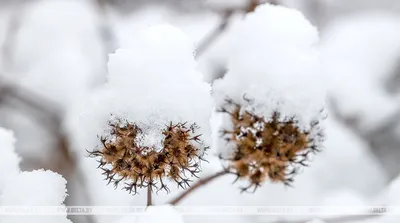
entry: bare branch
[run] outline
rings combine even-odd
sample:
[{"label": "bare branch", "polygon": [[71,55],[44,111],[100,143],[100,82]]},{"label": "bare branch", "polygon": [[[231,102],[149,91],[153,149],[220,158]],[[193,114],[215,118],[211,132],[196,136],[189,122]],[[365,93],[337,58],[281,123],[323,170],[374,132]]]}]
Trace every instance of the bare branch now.
[{"label": "bare branch", "polygon": [[217,27],[215,27],[213,31],[202,40],[199,44],[196,51],[196,58],[199,58],[216,40],[226,29],[227,28],[231,17],[233,13],[233,11],[226,11],[220,23]]}]

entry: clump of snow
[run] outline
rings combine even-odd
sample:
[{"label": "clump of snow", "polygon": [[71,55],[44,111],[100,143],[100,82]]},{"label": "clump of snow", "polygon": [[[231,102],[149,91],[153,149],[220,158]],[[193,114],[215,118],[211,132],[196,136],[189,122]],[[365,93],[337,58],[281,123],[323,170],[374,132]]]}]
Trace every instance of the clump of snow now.
[{"label": "clump of snow", "polygon": [[267,3],[258,7],[253,13],[249,13],[243,20],[232,26],[230,43],[231,48],[227,74],[222,79],[214,81],[213,92],[217,105],[223,104],[227,96],[239,104],[247,105],[244,96],[254,100],[255,113],[269,118],[274,110],[278,110],[284,117],[296,116],[302,126],[307,126],[316,116],[324,105],[324,94],[322,80],[319,74],[319,55],[316,46],[318,42],[318,32],[300,12],[280,6],[274,6]]},{"label": "clump of snow", "polygon": [[179,213],[173,206],[169,205],[162,205],[158,206],[151,206],[147,207],[146,211],[143,215],[137,216],[124,217],[115,223],[171,223],[184,223],[183,218]]},{"label": "clump of snow", "polygon": [[[27,172],[23,172],[11,180],[0,193],[0,206],[6,206],[61,206],[66,196],[66,180],[60,175],[51,171],[37,170],[38,171]],[[5,223],[23,223],[27,222],[36,223],[52,223],[56,222],[61,223],[71,223],[71,221],[66,218],[66,212],[64,213],[57,213],[57,215],[44,215],[42,216],[38,215],[26,216],[22,215],[8,216],[0,216],[0,222]]]},{"label": "clump of snow", "polygon": [[27,205],[25,206],[33,205],[31,206],[52,205],[56,206],[62,204],[66,196],[66,180],[60,175],[51,171],[37,170],[30,172],[22,172],[10,181],[4,188],[1,193],[0,200],[1,205]]},{"label": "clump of snow", "polygon": [[[227,67],[228,71],[223,78],[214,81],[213,88],[213,96],[215,100],[217,109],[223,108],[227,98],[241,105],[242,109],[250,110],[254,114],[263,117],[267,120],[272,117],[273,112],[278,111],[282,118],[295,117],[301,129],[310,130],[310,122],[321,118],[321,110],[324,106],[325,95],[322,79],[319,70],[319,53],[316,45],[319,41],[318,32],[300,12],[293,9],[267,4],[262,4],[254,12],[247,14],[243,20],[236,23],[231,27],[229,40],[230,48],[230,55]],[[229,115],[220,114],[215,116],[221,118],[221,125],[217,130],[232,128]],[[219,137],[215,144],[219,151],[223,153],[232,150],[231,146]]]},{"label": "clump of snow", "polygon": [[0,146],[1,144],[0,153],[0,191],[3,191],[2,190],[7,183],[14,177],[18,175],[20,171],[19,166],[19,164],[21,160],[19,156],[15,153],[15,149],[14,146],[16,139],[15,141],[14,135],[12,131],[1,128],[0,129]]},{"label": "clump of snow", "polygon": [[[159,148],[164,137],[161,133],[161,129],[172,123],[187,122],[187,127],[194,122],[200,127],[195,134],[203,134],[201,138],[206,145],[210,145],[209,117],[212,109],[212,99],[210,93],[211,87],[202,81],[202,76],[196,69],[196,63],[194,59],[195,50],[190,38],[180,30],[170,25],[156,25],[143,30],[132,36],[130,44],[124,42],[124,48],[118,50],[109,56],[107,84],[103,87],[97,89],[70,110],[68,124],[69,130],[74,141],[74,147],[82,159],[80,163],[81,168],[85,171],[92,201],[94,205],[143,205],[146,201],[146,191],[139,191],[139,195],[131,196],[122,190],[116,190],[105,182],[100,170],[95,168],[99,165],[95,160],[84,158],[87,150],[94,149],[100,142],[98,135],[108,134],[107,122],[111,119],[118,118],[136,123],[143,131],[140,144]],[[108,222],[112,219],[107,216],[95,216],[99,222]],[[159,193],[154,199],[169,200],[164,198],[163,193]],[[176,195],[175,186],[171,186],[171,195]]]},{"label": "clump of snow", "polygon": [[[62,205],[66,197],[66,180],[60,175],[51,171],[37,170],[29,172],[20,172],[19,164],[20,159],[14,151],[14,146],[15,140],[11,131],[0,128],[0,143],[2,147],[0,150],[0,206],[58,206]],[[0,215],[0,222],[5,223],[23,223],[27,222],[38,223],[52,223],[54,222],[67,223],[71,222],[66,217],[66,213],[58,214],[59,215],[47,216],[38,216],[40,215],[26,216],[22,215],[16,216],[12,216]]]},{"label": "clump of snow", "polygon": [[210,93],[211,88],[208,84],[202,81],[202,76],[196,69],[196,63],[194,59],[195,50],[190,38],[178,28],[166,24],[149,27],[133,37],[130,46],[123,49],[119,49],[110,56],[108,67],[107,86],[93,93],[92,97],[81,104],[77,109],[79,116],[70,120],[76,124],[74,130],[80,139],[78,143],[85,149],[90,149],[99,143],[95,136],[103,133],[111,114],[116,117],[136,124],[143,130],[145,135],[141,143],[148,146],[160,146],[164,136],[153,132],[159,132],[171,123],[187,123],[187,128],[194,122],[200,127],[194,134],[201,134],[205,143],[209,145],[209,119],[212,107],[212,99]]}]

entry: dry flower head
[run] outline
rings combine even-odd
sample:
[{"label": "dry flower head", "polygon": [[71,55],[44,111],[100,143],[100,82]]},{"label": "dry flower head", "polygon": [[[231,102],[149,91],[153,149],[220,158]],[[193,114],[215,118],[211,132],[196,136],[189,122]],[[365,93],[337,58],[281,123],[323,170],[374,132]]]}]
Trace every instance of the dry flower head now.
[{"label": "dry flower head", "polygon": [[141,128],[134,123],[117,119],[117,121],[109,121],[108,125],[111,129],[109,137],[100,136],[102,147],[93,151],[88,151],[90,157],[100,158],[98,168],[102,169],[108,183],[113,183],[116,188],[122,180],[126,183],[124,189],[134,194],[138,193],[138,189],[150,187],[156,189],[157,191],[164,190],[168,193],[169,189],[163,180],[167,179],[171,180],[177,183],[178,187],[185,189],[190,186],[190,180],[188,175],[197,177],[196,174],[200,172],[200,162],[203,158],[207,147],[204,147],[199,135],[195,135],[195,130],[199,127],[194,123],[189,126],[185,123],[171,123],[165,127],[162,131],[164,137],[161,149],[143,146],[139,146],[139,138],[143,133]]},{"label": "dry flower head", "polygon": [[[309,155],[320,151],[319,147],[319,143],[323,138],[323,132],[319,125],[319,121],[315,121],[310,124],[308,131],[303,130],[299,127],[295,117],[281,117],[280,113],[275,111],[269,119],[257,115],[240,105],[227,98],[226,103],[220,111],[229,115],[233,128],[229,130],[222,130],[222,134],[225,140],[229,143],[233,143],[235,150],[232,156],[228,158],[220,157],[221,159],[229,161],[228,171],[237,175],[237,179],[243,179],[249,182],[248,186],[242,188],[242,192],[253,188],[253,193],[264,182],[268,179],[273,182],[280,182],[290,186],[296,174],[301,166],[308,166]],[[247,102],[251,105],[252,101],[244,97]]]}]

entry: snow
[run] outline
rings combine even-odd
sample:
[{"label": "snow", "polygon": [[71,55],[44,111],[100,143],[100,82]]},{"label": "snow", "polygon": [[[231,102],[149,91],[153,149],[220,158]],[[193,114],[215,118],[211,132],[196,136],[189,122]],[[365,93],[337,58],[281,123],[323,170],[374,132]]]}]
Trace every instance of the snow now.
[{"label": "snow", "polygon": [[13,132],[9,130],[2,128],[0,128],[0,143],[1,147],[0,152],[0,192],[4,188],[7,183],[16,176],[17,176],[20,170],[19,169],[19,164],[21,160],[21,159],[15,152],[15,150],[14,145],[16,140],[15,140]]},{"label": "snow", "polygon": [[147,28],[132,38],[132,42],[129,47],[118,49],[115,53],[110,55],[108,66],[107,85],[95,92],[76,109],[80,110],[79,117],[70,119],[77,124],[73,130],[78,131],[78,135],[82,136],[81,146],[86,149],[95,147],[99,142],[94,143],[97,134],[102,134],[106,128],[105,125],[111,114],[115,117],[122,118],[135,123],[147,133],[152,133],[141,142],[143,145],[154,146],[156,142],[160,148],[163,136],[153,132],[159,132],[171,123],[195,123],[200,127],[194,134],[201,134],[206,145],[210,144],[209,118],[211,113],[212,103],[209,84],[203,82],[201,74],[196,69],[196,63],[193,56],[195,52],[193,44],[189,37],[179,29],[166,24]]},{"label": "snow", "polygon": [[314,219],[312,220],[305,223],[325,223],[325,222],[319,219]]},{"label": "snow", "polygon": [[[383,87],[393,70],[400,48],[399,16],[385,14],[368,14],[342,18],[327,26],[320,40],[317,29],[298,11],[266,4],[244,18],[235,17],[231,25],[198,61],[194,60],[195,47],[219,22],[219,15],[210,13],[178,13],[166,7],[151,7],[123,16],[116,16],[112,24],[120,48],[109,56],[106,84],[99,83],[106,75],[106,57],[98,33],[99,17],[88,1],[31,1],[22,12],[23,23],[16,37],[11,60],[14,64],[8,77],[15,78],[15,82],[59,104],[69,112],[65,122],[77,160],[77,166],[82,172],[92,205],[121,206],[146,204],[146,191],[134,196],[105,183],[95,160],[87,158],[85,149],[94,149],[99,142],[97,136],[104,133],[110,114],[136,122],[145,130],[140,145],[159,148],[163,136],[159,131],[171,122],[195,122],[201,127],[197,132],[212,148],[200,176],[204,177],[222,169],[216,154],[221,147],[217,130],[225,121],[215,113],[209,125],[212,105],[211,89],[217,108],[227,95],[243,104],[243,94],[255,99],[257,112],[267,116],[275,109],[287,116],[294,114],[305,126],[324,106],[326,84],[330,96],[337,100],[339,109],[344,115],[361,117],[363,123],[372,128],[398,109],[398,96],[391,95]],[[399,178],[392,182],[387,190],[388,174],[369,149],[369,145],[331,115],[326,122],[325,149],[296,177],[293,188],[267,183],[254,194],[240,194],[239,183],[232,185],[235,176],[224,176],[194,192],[182,201],[182,205],[344,205],[381,205],[373,202],[378,192],[388,192],[382,204],[395,205],[399,203]],[[14,152],[14,143],[21,156],[48,159],[53,142],[42,122],[27,117],[24,112],[1,106],[2,126],[12,127],[18,139],[16,143],[12,131],[0,129],[0,205],[62,205],[66,195],[65,180],[58,174],[48,171],[19,172],[20,157]],[[122,216],[94,216],[95,223],[155,222],[164,221],[193,223],[202,222],[270,222],[277,219],[269,216],[180,216],[169,206],[158,206],[148,208],[155,216],[129,217],[118,219]],[[0,216],[0,223],[39,223],[69,222],[65,216],[49,217],[21,217],[13,218]],[[213,8],[241,7],[248,1],[234,0],[207,0],[205,4]],[[182,191],[171,187],[172,191],[168,195],[161,193],[153,196],[155,205],[165,204]],[[0,16],[0,43],[4,38],[10,14],[5,7]],[[224,68],[227,60],[228,74],[214,83],[216,69]],[[370,223],[390,223],[399,221],[391,216],[366,221]],[[319,223],[324,221],[305,216],[302,222]],[[289,221],[301,218],[284,217]]]},{"label": "snow", "polygon": [[29,172],[22,172],[12,179],[5,187],[2,191],[2,194],[0,198],[0,203],[3,205],[7,205],[11,206],[15,205],[28,206],[33,205],[31,206],[52,205],[56,206],[62,204],[66,196],[66,180],[60,175],[51,171],[37,170]]},{"label": "snow", "polygon": [[[58,206],[62,205],[67,195],[66,184],[66,180],[60,175],[48,170],[36,170],[29,172],[20,172],[19,165],[20,159],[14,151],[14,146],[15,140],[11,131],[1,128],[0,129],[0,143],[2,147],[0,151],[0,179],[0,206]],[[32,223],[51,223],[55,222],[66,223],[70,223],[70,222],[65,215],[49,216],[8,216],[0,215],[0,222],[5,223],[24,223],[28,221]]]},{"label": "snow", "polygon": [[387,200],[388,205],[395,206],[400,204],[400,176],[399,176],[391,182],[388,187],[387,191],[387,195],[388,201]]},{"label": "snow", "polygon": [[184,223],[182,216],[179,213],[173,206],[169,205],[162,205],[158,206],[151,206],[147,207],[145,215],[129,217],[125,217],[116,222],[117,223]]},{"label": "snow", "polygon": [[[213,84],[213,95],[217,109],[224,105],[227,98],[232,99],[235,103],[239,103],[242,107],[250,110],[257,115],[269,119],[275,111],[280,112],[282,118],[295,116],[300,128],[308,130],[311,121],[322,118],[320,112],[325,104],[325,92],[323,80],[323,76],[320,72],[319,61],[319,54],[317,46],[319,39],[317,29],[297,10],[266,4],[262,4],[252,13],[247,14],[244,19],[233,24],[229,32],[230,38],[228,39],[230,48],[227,69],[228,71],[223,78],[215,80]],[[216,150],[225,154],[233,149],[220,136],[215,143]],[[231,129],[230,122],[228,115],[216,115],[216,119],[221,118],[221,125],[215,131],[222,129]],[[247,102],[244,97],[255,102],[251,105]]]},{"label": "snow", "polygon": [[[139,195],[132,196],[119,189],[115,190],[111,185],[106,185],[100,170],[96,170],[97,164],[94,160],[86,158],[86,150],[93,150],[100,142],[96,135],[108,134],[107,121],[116,118],[121,118],[137,124],[143,130],[146,137],[142,138],[141,145],[145,145],[160,148],[164,136],[160,134],[162,129],[171,123],[186,122],[190,124],[194,122],[200,127],[195,134],[202,134],[201,138],[206,145],[210,145],[210,134],[209,119],[212,108],[212,99],[210,93],[211,87],[202,80],[202,75],[197,71],[194,57],[195,49],[190,37],[179,29],[167,24],[162,24],[155,26],[151,26],[139,32],[131,38],[131,42],[110,55],[108,66],[107,84],[95,90],[70,109],[68,119],[68,127],[74,142],[74,147],[80,159],[80,166],[84,170],[90,191],[94,205],[143,205],[146,201],[146,192],[139,191]],[[100,216],[95,217],[100,222],[109,222],[112,218]],[[170,197],[178,192],[177,186],[172,184]],[[161,191],[156,199],[166,199]]]},{"label": "snow", "polygon": [[185,13],[181,14],[170,8],[162,5],[151,5],[143,8],[131,14],[123,16],[116,14],[111,17],[111,19],[116,37],[118,41],[119,47],[124,48],[128,46],[132,43],[132,36],[136,36],[140,31],[145,29],[148,27],[166,23],[173,25],[180,28],[188,35],[189,35],[196,44],[203,39],[203,36],[209,32],[219,21],[221,17],[217,14],[206,11],[191,13]]},{"label": "snow", "polygon": [[323,84],[319,69],[318,51],[316,47],[318,40],[318,32],[299,11],[278,6],[265,4],[258,7],[253,13],[249,13],[241,22],[232,25],[230,44],[231,48],[227,74],[221,79],[214,82],[213,87],[213,94],[218,106],[224,103],[226,96],[241,104],[245,104],[243,98],[244,94],[255,101],[255,113],[268,118],[274,110],[281,112],[283,116],[290,116],[295,115],[303,128],[318,115],[319,111],[324,105],[324,95]]}]

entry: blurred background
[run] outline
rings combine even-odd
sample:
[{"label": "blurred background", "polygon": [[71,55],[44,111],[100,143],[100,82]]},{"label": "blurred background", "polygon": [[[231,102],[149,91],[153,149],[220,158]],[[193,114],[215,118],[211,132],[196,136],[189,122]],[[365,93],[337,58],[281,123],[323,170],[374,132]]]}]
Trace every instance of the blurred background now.
[{"label": "blurred background", "polygon": [[[226,201],[226,204],[270,205],[351,204],[385,204],[384,195],[400,174],[400,1],[394,0],[188,0],[0,0],[0,126],[13,130],[17,139],[16,149],[23,159],[22,170],[50,169],[63,175],[68,181],[69,196],[66,205],[126,205],[136,201],[120,202],[119,197],[133,197],[121,192],[116,195],[113,188],[98,190],[93,187],[103,187],[103,183],[90,178],[93,172],[83,164],[85,151],[76,144],[73,128],[69,121],[75,105],[88,93],[101,86],[106,80],[108,54],[120,47],[127,46],[132,36],[146,26],[167,22],[179,27],[193,37],[198,49],[197,58],[199,68],[204,75],[204,80],[210,83],[224,75],[227,57],[225,39],[229,34],[229,27],[246,13],[251,11],[259,4],[267,2],[300,10],[320,31],[321,67],[327,89],[327,138],[324,151],[315,160],[311,168],[300,176],[292,192],[282,188],[266,187],[263,192],[268,201],[243,198],[239,201]],[[74,222],[104,222],[93,218],[75,216]],[[268,222],[272,219],[253,219],[252,222]],[[223,193],[219,190],[215,192],[210,188],[207,193]],[[104,194],[106,190],[111,194],[107,198]],[[211,204],[219,204],[214,199]]]}]

